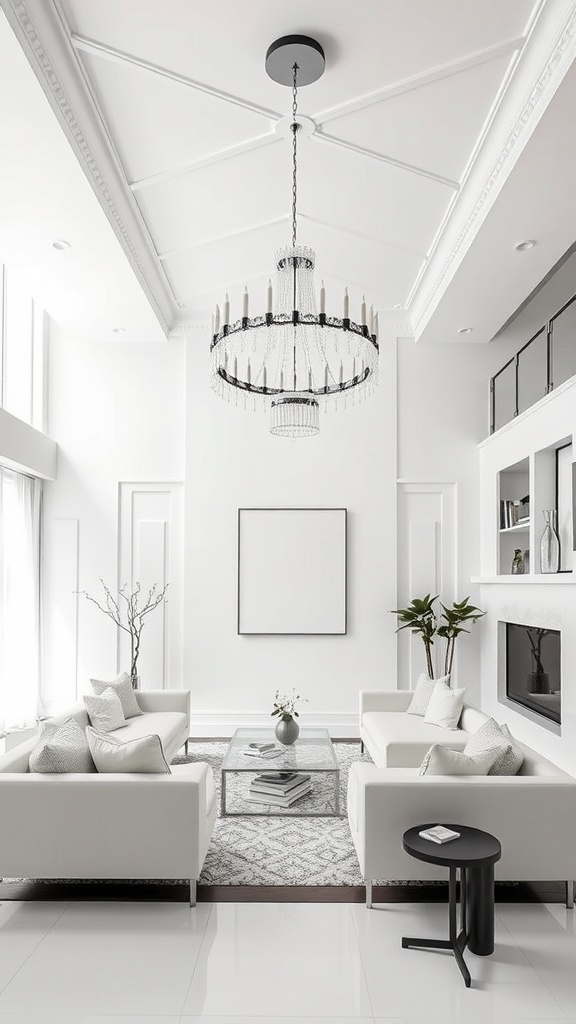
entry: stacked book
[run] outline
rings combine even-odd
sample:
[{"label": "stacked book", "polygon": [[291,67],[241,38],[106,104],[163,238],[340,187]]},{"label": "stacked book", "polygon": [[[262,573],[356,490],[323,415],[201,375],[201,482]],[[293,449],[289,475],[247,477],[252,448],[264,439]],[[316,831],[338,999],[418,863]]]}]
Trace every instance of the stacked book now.
[{"label": "stacked book", "polygon": [[251,781],[248,799],[253,802],[284,807],[289,807],[306,794],[310,792],[312,788],[311,778],[310,774],[292,771],[265,772],[257,776]]},{"label": "stacked book", "polygon": [[529,523],[530,516],[529,511],[529,496],[519,500],[500,500],[500,529],[508,529],[517,525],[523,525]]},{"label": "stacked book", "polygon": [[279,756],[282,752],[282,748],[273,742],[253,742],[246,745],[243,749],[243,754],[247,756],[263,759],[273,758]]}]

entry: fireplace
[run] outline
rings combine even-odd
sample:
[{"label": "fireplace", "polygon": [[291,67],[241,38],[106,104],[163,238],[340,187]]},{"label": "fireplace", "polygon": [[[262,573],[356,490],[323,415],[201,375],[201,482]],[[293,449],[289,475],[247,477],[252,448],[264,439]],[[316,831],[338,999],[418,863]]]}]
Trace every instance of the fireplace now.
[{"label": "fireplace", "polygon": [[537,715],[552,723],[561,725],[561,650],[560,631],[546,628],[506,622],[506,662],[505,666],[506,696],[508,700],[533,713],[529,716]]}]

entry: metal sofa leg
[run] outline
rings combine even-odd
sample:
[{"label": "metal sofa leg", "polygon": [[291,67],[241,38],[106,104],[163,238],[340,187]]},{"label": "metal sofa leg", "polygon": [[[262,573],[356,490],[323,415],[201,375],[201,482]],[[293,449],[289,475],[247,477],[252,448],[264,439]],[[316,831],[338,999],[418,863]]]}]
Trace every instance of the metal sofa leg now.
[{"label": "metal sofa leg", "polygon": [[367,879],[365,883],[366,891],[366,909],[372,909],[372,881]]},{"label": "metal sofa leg", "polygon": [[570,909],[574,908],[574,880],[567,880],[565,884],[566,888],[566,908]]},{"label": "metal sofa leg", "polygon": [[185,742],[185,753],[186,757],[188,754],[188,750],[189,740],[188,738]]},{"label": "metal sofa leg", "polygon": [[197,900],[196,901],[197,893],[197,886],[196,879],[190,879],[190,907],[195,907]]},{"label": "metal sofa leg", "polygon": [[360,752],[362,756],[364,753],[364,744],[363,740],[360,740]]}]

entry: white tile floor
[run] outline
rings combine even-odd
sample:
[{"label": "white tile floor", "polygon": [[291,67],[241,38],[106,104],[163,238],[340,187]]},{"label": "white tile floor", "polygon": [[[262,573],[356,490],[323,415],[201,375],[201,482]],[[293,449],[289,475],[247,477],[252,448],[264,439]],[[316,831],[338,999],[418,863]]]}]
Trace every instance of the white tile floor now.
[{"label": "white tile floor", "polygon": [[495,954],[487,959],[466,954],[474,985],[466,991],[452,956],[443,952],[401,950],[401,935],[446,935],[447,907],[436,904],[386,904],[369,911],[359,904],[200,904],[193,910],[182,904],[135,903],[8,903],[0,904],[0,1024],[196,1024],[245,1024],[249,1021],[294,1024],[500,1024],[511,1021],[550,1022],[576,1020],[576,913],[558,905],[497,905]]}]

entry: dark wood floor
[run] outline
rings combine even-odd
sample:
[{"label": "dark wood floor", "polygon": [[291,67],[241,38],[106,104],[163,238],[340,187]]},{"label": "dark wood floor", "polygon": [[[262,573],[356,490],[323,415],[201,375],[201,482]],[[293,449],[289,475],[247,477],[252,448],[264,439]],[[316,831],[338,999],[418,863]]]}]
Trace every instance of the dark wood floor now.
[{"label": "dark wood floor", "polygon": [[[187,902],[189,897],[188,886],[121,881],[115,882],[70,882],[54,883],[25,881],[21,882],[0,882],[0,901],[20,900],[131,901]],[[320,902],[365,903],[365,890],[363,886],[198,886],[197,894],[198,902],[292,902],[297,903]],[[496,902],[564,902],[565,893],[563,883],[496,883]],[[373,903],[426,902],[448,902],[448,886],[443,884],[415,886],[373,886]]]}]

